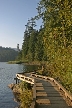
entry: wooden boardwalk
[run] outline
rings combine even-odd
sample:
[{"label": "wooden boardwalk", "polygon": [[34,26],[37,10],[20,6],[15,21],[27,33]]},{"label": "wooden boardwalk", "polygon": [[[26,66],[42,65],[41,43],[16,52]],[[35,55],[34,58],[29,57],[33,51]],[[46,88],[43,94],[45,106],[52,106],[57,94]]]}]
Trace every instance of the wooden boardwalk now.
[{"label": "wooden boardwalk", "polygon": [[67,104],[65,99],[60,92],[60,91],[57,87],[56,85],[55,85],[50,81],[47,82],[46,80],[42,79],[36,78],[36,105],[37,103],[36,108],[72,108],[72,107]]},{"label": "wooden boardwalk", "polygon": [[24,74],[18,74],[16,75],[18,79],[25,81],[30,83],[31,80],[31,84],[34,84],[34,92],[33,90],[34,94],[33,92],[34,97],[32,98],[34,98],[32,106],[29,108],[72,108],[72,95],[68,94],[68,92],[66,92],[66,91],[62,86],[61,88],[61,84],[60,86],[55,80],[56,83],[54,83],[54,79],[53,78],[43,77],[42,79],[42,76],[33,75],[32,73],[32,75],[30,73],[26,74],[22,75]]}]

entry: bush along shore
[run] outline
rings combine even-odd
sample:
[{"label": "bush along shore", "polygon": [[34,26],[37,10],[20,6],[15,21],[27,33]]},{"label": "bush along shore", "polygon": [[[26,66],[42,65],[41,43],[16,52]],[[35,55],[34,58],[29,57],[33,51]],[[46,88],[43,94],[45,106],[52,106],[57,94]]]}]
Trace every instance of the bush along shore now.
[{"label": "bush along shore", "polygon": [[19,107],[17,108],[29,108],[32,102],[32,89],[31,84],[21,81],[19,84],[10,84],[7,86],[11,89],[12,89],[15,99],[13,100],[19,103]]},{"label": "bush along shore", "polygon": [[8,61],[8,64],[19,64],[32,65],[39,65],[40,66],[42,62],[43,61],[33,61],[23,60],[25,61],[20,60],[16,60],[14,61]]},{"label": "bush along shore", "polygon": [[22,61],[8,61],[8,64],[21,64],[25,62]]}]

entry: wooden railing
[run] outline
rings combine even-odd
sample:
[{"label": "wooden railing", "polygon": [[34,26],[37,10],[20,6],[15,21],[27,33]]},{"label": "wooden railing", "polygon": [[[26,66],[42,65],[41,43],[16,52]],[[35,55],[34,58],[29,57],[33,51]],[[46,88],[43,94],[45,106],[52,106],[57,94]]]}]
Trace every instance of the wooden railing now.
[{"label": "wooden railing", "polygon": [[62,90],[66,98],[70,99],[71,101],[71,105],[72,103],[72,94],[67,91],[60,83],[53,78],[45,76],[34,74],[32,74],[30,75],[35,77],[44,79],[49,80],[55,83],[55,85],[57,85],[60,91],[61,90]]},{"label": "wooden railing", "polygon": [[[60,83],[53,78],[45,76],[34,74],[32,72],[31,76],[33,77],[33,76],[37,78],[41,78],[46,80],[47,82],[49,80],[55,83],[55,85],[57,85],[59,89],[59,90],[63,91],[64,94],[66,98],[70,99],[72,105],[72,94],[67,91]],[[16,78],[21,80],[24,81],[29,82],[27,83],[33,84],[33,98],[32,103],[30,108],[35,108],[36,106],[36,86],[35,79],[34,78],[26,77],[25,75],[21,74],[16,74]]]},{"label": "wooden railing", "polygon": [[16,78],[23,81],[27,82],[31,84],[33,84],[33,91],[32,89],[33,93],[33,98],[30,108],[35,108],[36,102],[36,88],[35,79],[33,78],[27,77],[23,74],[19,73],[20,74],[16,74]]},{"label": "wooden railing", "polygon": [[25,81],[31,84],[34,84],[34,79],[29,77],[27,77],[24,75],[20,74],[16,74],[16,78],[21,79],[19,80]]}]

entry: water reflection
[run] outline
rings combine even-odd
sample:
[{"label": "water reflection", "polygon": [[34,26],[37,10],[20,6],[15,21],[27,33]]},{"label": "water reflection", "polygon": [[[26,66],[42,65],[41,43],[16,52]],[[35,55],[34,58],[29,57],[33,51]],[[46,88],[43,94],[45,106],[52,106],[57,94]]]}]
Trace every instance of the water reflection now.
[{"label": "water reflection", "polygon": [[38,65],[24,65],[23,68],[23,72],[32,72],[38,70]]}]

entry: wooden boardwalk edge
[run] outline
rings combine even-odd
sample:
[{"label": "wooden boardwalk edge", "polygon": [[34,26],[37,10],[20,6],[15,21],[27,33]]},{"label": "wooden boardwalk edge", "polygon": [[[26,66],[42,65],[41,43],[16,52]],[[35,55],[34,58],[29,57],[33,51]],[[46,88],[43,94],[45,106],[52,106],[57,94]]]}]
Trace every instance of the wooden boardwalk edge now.
[{"label": "wooden boardwalk edge", "polygon": [[[35,76],[37,78],[46,79],[44,80],[48,82],[49,81],[50,81],[54,83],[58,88],[61,92],[62,91],[65,97],[65,98],[70,100],[71,105],[72,107],[72,94],[67,91],[60,83],[53,78],[45,76],[39,75],[32,73],[31,73],[30,77],[26,76],[25,75],[20,73],[21,74],[17,73],[19,74],[16,74],[16,78],[20,80],[25,81],[33,85],[33,98],[30,108],[36,108],[36,100],[37,102],[36,97],[36,85]],[[48,100],[47,102],[49,102]]]},{"label": "wooden boardwalk edge", "polygon": [[30,75],[35,77],[44,79],[49,80],[55,83],[55,85],[57,85],[59,89],[63,91],[66,98],[69,98],[71,101],[72,104],[72,94],[67,91],[60,83],[53,78],[45,76],[34,74],[32,74]]}]

